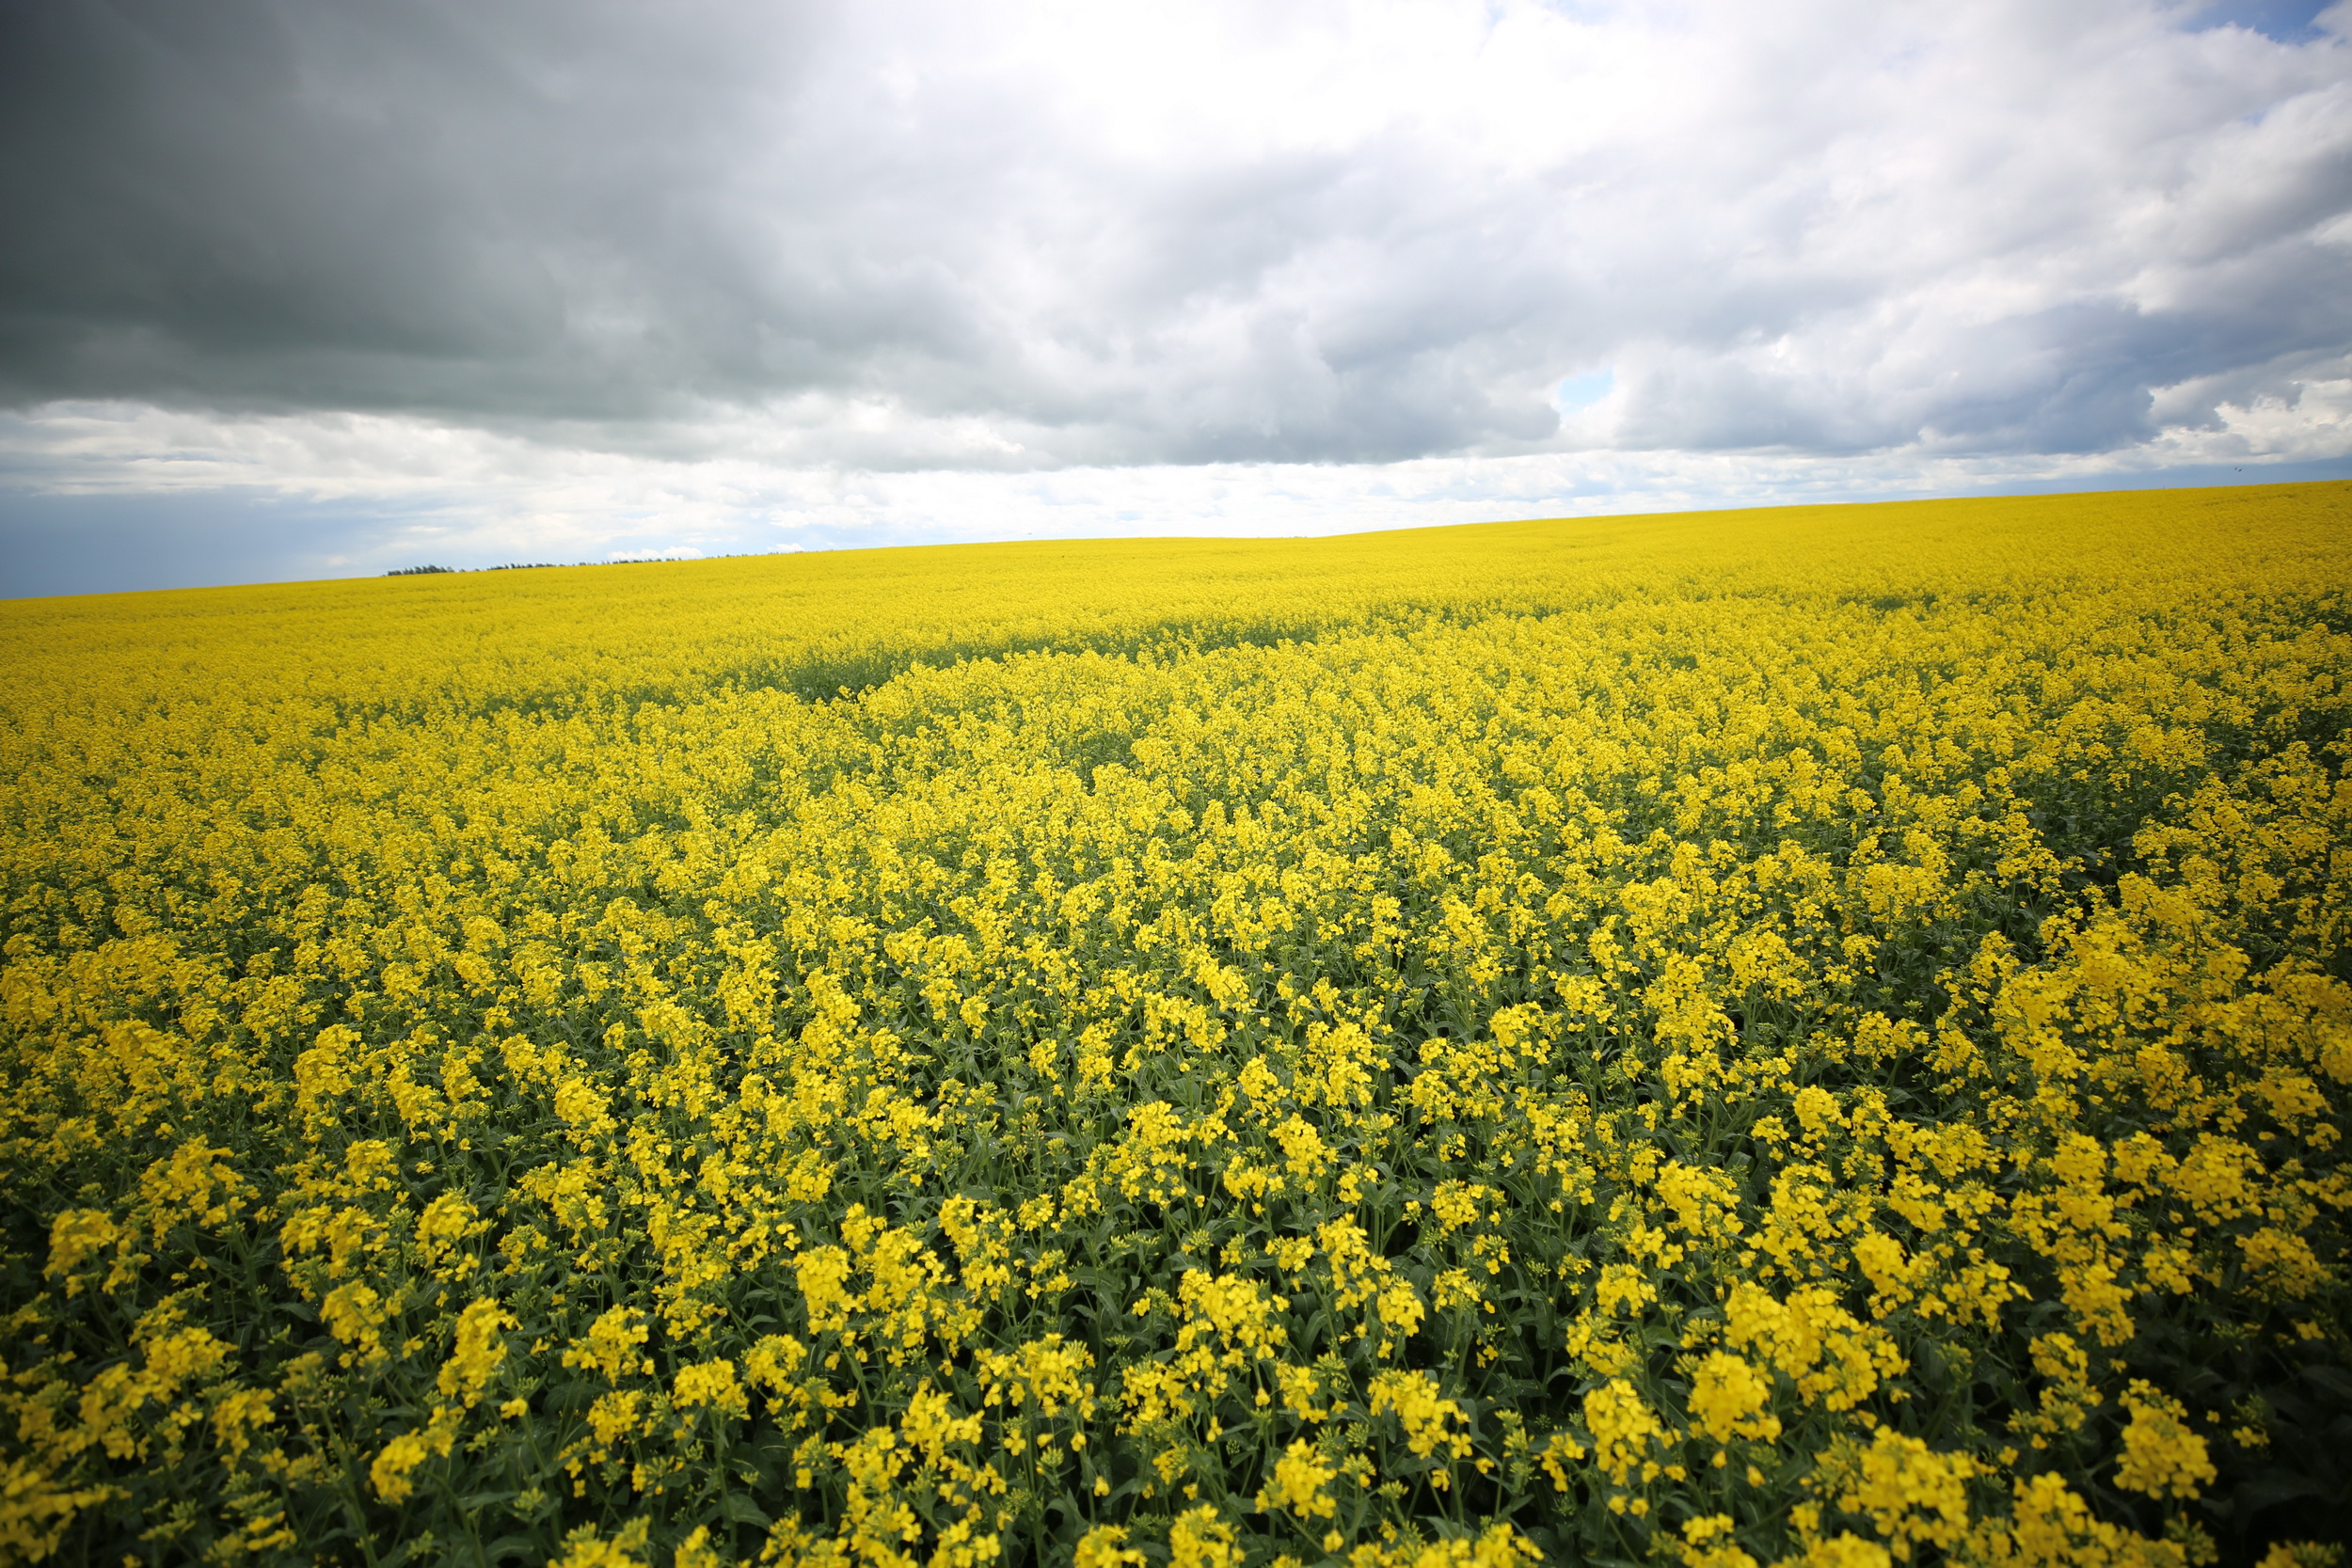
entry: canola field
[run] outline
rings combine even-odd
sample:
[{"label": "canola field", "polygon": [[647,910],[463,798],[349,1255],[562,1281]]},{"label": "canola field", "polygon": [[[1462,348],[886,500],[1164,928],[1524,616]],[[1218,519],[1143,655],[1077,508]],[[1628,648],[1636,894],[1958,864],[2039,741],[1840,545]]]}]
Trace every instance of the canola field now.
[{"label": "canola field", "polygon": [[2344,1142],[2352,1076],[2352,486],[2345,483],[1522,524],[1315,541],[1039,544],[302,585],[0,605],[0,1562],[675,1565],[1472,1565],[2306,1564],[2338,1561],[2352,1509],[2352,1350]]}]

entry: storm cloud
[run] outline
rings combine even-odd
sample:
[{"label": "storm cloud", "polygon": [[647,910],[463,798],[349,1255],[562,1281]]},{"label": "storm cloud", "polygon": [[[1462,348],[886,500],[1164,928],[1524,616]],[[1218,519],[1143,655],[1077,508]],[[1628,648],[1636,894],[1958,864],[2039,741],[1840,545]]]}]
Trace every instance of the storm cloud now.
[{"label": "storm cloud", "polygon": [[179,484],[190,471],[125,434],[172,421],[227,453],[253,430],[379,433],[367,454],[209,480],[372,495],[469,443],[675,467],[751,462],[771,476],[1543,460],[1581,452],[2008,460],[2140,452],[2145,462],[2341,456],[2352,447],[2338,410],[2352,365],[2352,4],[2214,8],[2119,0],[1890,7],[1875,0],[1169,6],[553,0],[51,0],[0,8],[0,388],[12,483],[58,490]]}]

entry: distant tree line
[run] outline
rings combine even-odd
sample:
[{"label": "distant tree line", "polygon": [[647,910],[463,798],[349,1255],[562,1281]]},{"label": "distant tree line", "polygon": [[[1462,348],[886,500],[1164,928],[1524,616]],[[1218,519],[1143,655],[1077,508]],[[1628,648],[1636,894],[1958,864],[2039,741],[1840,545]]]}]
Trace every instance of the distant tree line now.
[{"label": "distant tree line", "polygon": [[453,574],[466,570],[493,571],[553,568],[568,564],[584,566],[596,565],[642,563],[656,562],[667,562],[672,558],[659,557],[639,557],[613,561],[564,563],[554,562],[512,562],[473,569],[462,569],[435,564],[428,564],[388,570],[384,575],[388,577]]}]

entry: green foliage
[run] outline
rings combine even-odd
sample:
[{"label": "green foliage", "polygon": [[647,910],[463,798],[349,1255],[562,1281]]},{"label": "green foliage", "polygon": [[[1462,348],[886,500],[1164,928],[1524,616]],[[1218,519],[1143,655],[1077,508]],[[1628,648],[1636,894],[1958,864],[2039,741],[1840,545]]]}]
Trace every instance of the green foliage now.
[{"label": "green foliage", "polygon": [[11,1560],[669,1562],[1511,1563],[2252,1562],[2343,1537],[2347,1090],[2352,1084],[2346,534],[2327,513],[2241,497],[2226,538],[2179,499],[1524,529],[1265,546],[962,551],[214,594],[18,610],[21,681],[0,726],[0,952],[1,1554]]}]

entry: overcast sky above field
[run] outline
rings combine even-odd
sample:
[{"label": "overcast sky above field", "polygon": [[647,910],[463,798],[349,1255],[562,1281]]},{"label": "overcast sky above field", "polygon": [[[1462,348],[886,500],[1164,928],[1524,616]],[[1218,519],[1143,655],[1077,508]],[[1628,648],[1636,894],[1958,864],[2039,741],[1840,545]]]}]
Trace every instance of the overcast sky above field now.
[{"label": "overcast sky above field", "polygon": [[2352,472],[2352,5],[2054,0],[1187,5],[556,0],[33,0],[0,13],[0,594],[365,573],[390,566],[1114,532],[1285,532],[1706,505]]}]

